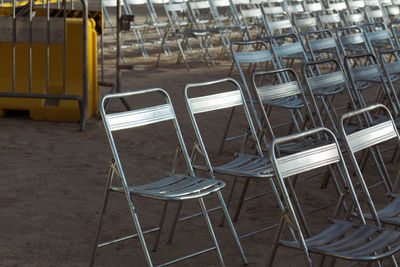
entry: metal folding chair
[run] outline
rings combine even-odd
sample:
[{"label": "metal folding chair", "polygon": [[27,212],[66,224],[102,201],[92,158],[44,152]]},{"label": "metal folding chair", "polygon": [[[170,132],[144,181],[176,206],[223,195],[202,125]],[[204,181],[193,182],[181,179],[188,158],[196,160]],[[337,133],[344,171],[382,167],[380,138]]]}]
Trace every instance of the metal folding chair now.
[{"label": "metal folding chair", "polygon": [[[234,190],[237,184],[238,177],[246,180],[243,187],[233,221],[237,221],[240,213],[250,180],[266,180],[271,177],[272,169],[268,158],[263,156],[263,152],[256,133],[243,93],[239,84],[233,78],[226,78],[207,82],[188,84],[185,87],[185,98],[186,104],[197,138],[192,155],[193,165],[196,170],[208,172],[211,177],[225,175],[234,179],[227,203],[230,206]],[[248,138],[236,145],[230,146],[230,150],[236,151],[238,153],[229,153],[231,156],[218,156],[213,154],[211,146],[205,147],[209,140],[215,138],[215,129],[207,130],[208,124],[204,124],[216,116],[225,116],[237,126],[235,129],[239,134],[249,131]],[[239,238],[245,238],[272,228],[267,227],[243,235]],[[276,194],[276,189],[272,179],[268,179],[271,184],[274,193]]]},{"label": "metal folding chair", "polygon": [[[256,97],[252,94],[250,90],[251,80],[251,73],[258,71],[263,71],[267,70],[276,69],[277,67],[274,57],[271,52],[266,43],[260,40],[255,41],[237,42],[231,43],[231,48],[232,54],[240,76],[243,86],[246,91],[247,95],[247,101],[249,101],[251,109],[254,115],[259,131],[261,131],[262,127],[261,120],[257,117],[257,113],[255,105],[255,101]],[[231,123],[228,122],[225,132],[227,134]],[[226,136],[226,134],[220,147],[222,152],[222,150]],[[231,73],[233,69],[233,64],[230,72]]]},{"label": "metal folding chair", "polygon": [[[260,112],[259,116],[262,120],[263,126],[263,133],[269,141],[277,137],[277,132],[285,132],[288,134],[295,132],[300,132],[311,128],[315,128],[316,126],[312,112],[299,79],[295,71],[289,68],[268,71],[254,72],[252,76],[253,88],[255,89]],[[279,148],[280,152],[285,153],[291,153],[299,151],[325,141],[322,139],[310,139],[301,140]],[[262,135],[259,134],[257,138],[261,139]],[[270,122],[274,118],[274,125]],[[318,112],[315,106],[312,108]]]},{"label": "metal folding chair", "polygon": [[[225,266],[204,202],[203,197],[216,193],[233,235],[241,256],[246,263],[243,251],[227,210],[223,197],[220,191],[225,185],[223,181],[195,177],[194,171],[189,158],[170,98],[163,89],[156,88],[123,93],[107,95],[101,100],[101,114],[113,156],[111,163],[98,225],[90,267],[93,266],[97,248],[138,236],[148,266],[153,266],[144,236],[147,233],[158,231],[153,251],[157,249],[166,214],[168,203],[172,201],[198,200],[214,246],[210,248],[196,252],[186,256],[175,259],[163,264],[162,266],[177,262],[207,252],[216,251],[220,266]],[[156,176],[160,175],[164,178],[145,184],[143,180],[141,185],[130,185],[140,183],[139,181],[134,182],[125,175],[127,166],[122,164],[119,151],[125,147],[117,132],[132,130],[138,128],[148,127],[161,122],[173,122],[168,125],[173,126],[177,134],[178,146],[175,156],[183,155],[186,165],[187,175],[177,174],[175,161],[171,173],[165,174],[157,172],[151,162],[147,165],[152,173]],[[121,193],[125,196],[137,234],[131,235],[102,243],[98,243],[103,220],[110,192],[116,192]],[[134,196],[165,201],[159,227],[143,231],[135,208]],[[105,113],[105,103],[113,99],[135,97],[139,98],[144,94],[159,95],[158,101],[162,104],[141,105],[136,109],[123,112]],[[143,167],[146,171],[146,178],[148,173],[144,162]],[[119,181],[121,185],[114,185]],[[141,137],[137,134],[135,138]],[[158,98],[154,97],[154,102]]]},{"label": "metal folding chair", "polygon": [[357,100],[358,108],[363,108],[369,105],[371,100],[364,99],[363,92],[366,90],[360,90],[354,83],[361,80],[374,82],[377,86],[376,93],[376,98],[372,99],[373,103],[381,103],[393,107],[397,103],[392,99],[393,95],[388,87],[386,82],[389,78],[385,78],[380,68],[377,60],[373,54],[360,54],[358,55],[345,56],[345,65],[355,98]]},{"label": "metal folding chair", "polygon": [[[347,79],[346,74],[342,65],[339,61],[333,58],[322,59],[322,60],[305,63],[302,70],[303,75],[310,97],[319,111],[316,114],[318,117],[320,125],[333,130],[337,137],[340,137],[339,128],[340,110],[347,109],[356,110],[356,104],[353,96],[350,91],[350,86]],[[346,93],[348,103],[336,103],[337,94]]]},{"label": "metal folding chair", "polygon": [[[269,36],[278,35],[286,33],[294,33],[295,29],[288,14],[284,12],[282,13],[278,13],[272,14],[264,13],[266,23],[269,34]],[[265,10],[265,8],[262,9]]]},{"label": "metal folding chair", "polygon": [[[388,197],[390,197],[391,202],[381,210],[372,209],[372,213],[368,213],[364,214],[365,218],[376,220],[378,224],[388,224],[396,226],[400,226],[400,196],[397,194],[400,176],[399,168],[395,169],[395,173],[390,174],[385,162],[381,154],[382,145],[400,147],[400,137],[394,121],[389,110],[383,104],[376,104],[356,111],[354,111],[343,115],[341,119],[341,131],[345,145],[351,159],[355,173],[358,179],[358,184],[363,192],[359,198],[363,196],[368,205],[375,207],[374,203],[377,199],[372,190],[376,189],[378,185],[383,184]],[[378,112],[384,115],[385,119],[374,125],[368,125],[367,122],[363,124],[365,127],[357,131],[350,134],[345,130],[343,126],[346,120],[352,119],[355,117],[370,116],[372,112]],[[367,172],[362,170],[362,166],[357,159],[356,155],[367,151],[368,155],[372,155],[373,162],[368,162],[373,165],[376,172]],[[362,155],[362,160],[366,155]]]},{"label": "metal folding chair", "polygon": [[[175,3],[170,2],[163,5],[169,21],[169,28],[164,34],[163,40],[160,47],[163,47],[168,41],[168,35],[171,35],[178,46],[179,52],[177,63],[183,60],[187,69],[190,70],[190,67],[184,50],[194,52],[189,42],[190,39],[196,39],[202,56],[208,67],[209,65],[215,65],[214,61],[209,51],[207,41],[210,34],[208,30],[199,29],[191,16],[187,2]],[[158,67],[162,51],[160,50],[156,64]]]},{"label": "metal folding chair", "polygon": [[381,50],[389,50],[394,49],[396,48],[392,38],[388,29],[387,28],[386,23],[382,22],[375,22],[371,23],[365,23],[364,26],[364,32],[366,39],[367,42],[370,47],[370,50],[374,55],[376,58],[379,55]]},{"label": "metal folding chair", "polygon": [[[270,145],[270,154],[274,169],[284,200],[284,206],[281,210],[282,216],[274,238],[270,258],[266,266],[272,266],[279,245],[303,251],[306,266],[313,266],[316,260],[310,255],[313,253],[321,255],[320,266],[325,266],[327,257],[333,258],[330,266],[334,265],[337,260],[342,260],[356,262],[379,262],[388,257],[396,265],[393,255],[400,250],[400,232],[379,227],[367,225],[359,202],[334,134],[326,128],[318,128],[301,133],[275,139]],[[344,174],[343,179],[335,181],[334,191],[338,194],[324,194],[325,198],[321,198],[321,194],[313,194],[313,180],[309,180],[309,185],[301,188],[292,184],[294,180],[306,173],[314,172],[329,165],[336,170]],[[332,140],[327,144],[293,154],[281,156],[277,152],[280,146],[312,135],[323,135]],[[337,204],[333,210],[333,216],[327,222],[319,219],[316,225],[306,218],[307,212],[307,205],[323,202],[327,198],[334,198]],[[285,240],[283,234],[287,227],[297,237],[293,240]],[[356,220],[349,220],[354,211],[358,215]]]},{"label": "metal folding chair", "polygon": [[400,91],[397,87],[399,82],[392,79],[393,75],[396,74],[398,75],[400,72],[400,49],[395,49],[391,50],[385,50],[381,51],[380,56],[381,67],[389,90],[388,93],[391,100],[393,101],[391,106],[393,114],[397,117],[400,112],[400,100],[399,102]]},{"label": "metal folding chair", "polygon": [[333,31],[337,29],[338,28],[344,27],[344,23],[341,17],[339,12],[333,9],[326,9],[317,12],[318,18],[323,29],[329,29]]},{"label": "metal folding chair", "polygon": [[341,9],[341,13],[346,26],[361,25],[367,21],[367,18],[365,12],[359,8],[347,8],[342,10]]}]

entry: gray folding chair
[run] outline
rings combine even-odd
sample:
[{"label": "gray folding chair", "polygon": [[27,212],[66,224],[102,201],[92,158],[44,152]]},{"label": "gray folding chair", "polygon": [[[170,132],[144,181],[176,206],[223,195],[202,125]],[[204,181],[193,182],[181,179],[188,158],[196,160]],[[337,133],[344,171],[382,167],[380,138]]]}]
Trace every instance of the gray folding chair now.
[{"label": "gray folding chair", "polygon": [[[282,216],[274,238],[270,258],[266,266],[272,266],[279,245],[303,251],[306,266],[314,266],[316,260],[310,253],[322,255],[320,266],[325,266],[327,257],[331,257],[330,267],[334,265],[337,260],[356,262],[379,262],[388,257],[396,267],[396,260],[392,256],[400,250],[400,232],[379,227],[367,225],[359,202],[344,162],[339,146],[333,133],[326,128],[319,128],[276,139],[270,145],[270,154],[274,169],[284,201],[284,206],[281,210]],[[293,180],[305,173],[309,174],[328,166],[334,167],[336,171],[342,170],[344,175],[342,180],[336,180],[334,190],[337,194],[314,194],[312,179],[307,186],[299,187],[292,184]],[[312,135],[323,135],[332,140],[327,144],[293,154],[278,157],[278,146]],[[322,202],[326,199],[335,199],[337,203],[333,211],[333,216],[327,222],[320,219],[313,224],[307,217],[307,206]],[[283,239],[286,228],[292,231],[296,238],[292,240]],[[358,215],[356,220],[349,220],[354,211]]]},{"label": "gray folding chair", "polygon": [[[237,221],[240,213],[250,180],[267,180],[267,178],[272,178],[271,174],[272,169],[268,158],[264,156],[244,97],[239,84],[233,78],[225,78],[218,80],[200,83],[187,84],[185,87],[185,99],[187,108],[196,134],[197,140],[194,147],[193,160],[193,165],[196,170],[209,172],[211,177],[224,175],[234,178],[227,204],[230,206],[234,190],[237,184],[238,177],[246,180],[241,193],[239,201],[233,221]],[[234,156],[231,152],[229,157],[219,156],[212,155],[212,150],[210,146],[206,147],[210,138],[215,139],[215,128],[212,135],[204,122],[209,120],[215,116],[223,116],[224,113],[228,120],[236,122],[237,127],[234,128],[240,133],[250,131],[248,143],[246,139],[237,146],[232,145],[230,149],[237,149]],[[269,226],[241,236],[239,238],[245,238],[272,228]],[[277,193],[273,180],[269,179],[272,188],[272,192]]]},{"label": "gray folding chair", "polygon": [[[358,55],[345,56],[345,65],[352,88],[352,93],[354,94],[358,104],[358,108],[363,108],[371,104],[369,101],[374,101],[371,103],[380,103],[385,104],[392,107],[396,110],[396,102],[393,98],[393,94],[388,87],[386,81],[389,79],[384,77],[383,73],[380,68],[377,60],[373,54],[362,54]],[[376,88],[376,98],[371,100],[365,99],[364,95],[366,90],[360,90],[355,84],[355,82],[361,80],[365,80],[373,82],[378,86],[372,88]]]},{"label": "gray folding chair", "polygon": [[[356,111],[354,111],[343,115],[341,119],[341,131],[345,145],[351,159],[358,181],[363,193],[359,198],[363,196],[369,206],[376,207],[373,203],[383,199],[378,199],[372,190],[376,189],[379,184],[383,184],[388,196],[392,201],[382,209],[377,211],[373,208],[372,213],[363,214],[368,219],[372,219],[379,223],[393,225],[397,227],[400,226],[400,198],[397,192],[400,178],[400,168],[394,169],[395,172],[390,174],[380,150],[382,145],[400,147],[400,137],[395,124],[389,110],[383,104],[376,104]],[[384,113],[385,119],[374,125],[362,124],[366,127],[350,134],[345,130],[343,126],[346,120],[365,115],[372,112]],[[361,165],[357,159],[356,154],[361,154],[364,150],[372,156],[373,162],[369,162],[370,166],[374,166],[373,171],[362,171]]]},{"label": "gray folding chair", "polygon": [[[299,78],[294,70],[289,68],[277,70],[254,72],[252,76],[253,86],[255,90],[260,112],[259,116],[262,120],[263,124],[263,134],[267,136],[269,141],[276,138],[279,132],[285,132],[288,134],[295,132],[300,132],[317,126],[313,116],[312,111],[301,84]],[[315,139],[310,138],[308,139],[303,139],[285,146],[280,147],[279,151],[283,153],[290,153],[297,152],[324,142],[323,138]],[[318,112],[315,106],[312,108]],[[270,123],[274,119],[274,124]],[[260,133],[257,137],[261,138]]]},{"label": "gray folding chair", "polygon": [[[220,266],[225,266],[204,202],[203,197],[216,193],[233,235],[236,243],[244,262],[246,263],[242,248],[232,223],[220,190],[225,186],[224,182],[214,179],[196,178],[193,170],[174,111],[171,101],[167,93],[161,89],[155,88],[124,93],[106,95],[101,102],[101,114],[113,156],[106,185],[103,203],[98,224],[93,252],[90,267],[94,264],[97,248],[135,237],[139,238],[148,266],[153,266],[144,236],[147,233],[158,231],[153,251],[157,249],[169,201],[198,200],[208,229],[215,246],[164,263],[162,266],[177,262],[207,252],[216,251]],[[146,160],[141,171],[145,171],[147,178],[149,169],[155,176],[166,177],[149,183],[137,181],[138,177],[128,179],[125,170],[128,166],[122,164],[119,151],[125,147],[124,140],[118,139],[118,132],[131,130],[151,126],[162,122],[170,122],[169,126],[174,126],[178,141],[178,147],[175,155],[183,154],[186,166],[187,175],[177,174],[175,163],[172,172],[166,175],[155,170],[154,165]],[[110,241],[99,243],[99,236],[110,193],[115,192],[121,193],[125,196],[137,234],[126,236]],[[164,201],[164,206],[159,227],[143,231],[135,207],[134,196]],[[154,98],[153,104],[157,99],[154,95],[158,95],[158,100],[161,104],[146,105],[142,104],[136,109],[122,112],[106,113],[104,104],[111,99],[135,97],[139,99],[144,94],[153,94]],[[141,151],[136,147],[131,147],[131,151]],[[137,182],[142,185],[130,185]],[[144,143],[134,141],[138,145]],[[135,135],[135,140],[141,136]],[[133,175],[141,176],[137,172]],[[127,162],[126,157],[123,162]],[[120,185],[115,185],[118,181]]]},{"label": "gray folding chair", "polygon": [[[255,117],[255,119],[259,131],[262,131],[262,126],[260,118],[257,117],[257,113],[255,105],[255,97],[250,90],[251,82],[251,74],[256,71],[275,70],[277,67],[274,57],[271,52],[266,43],[260,40],[255,41],[237,42],[231,43],[231,51],[241,79],[244,88],[247,94],[246,98],[250,103],[251,110]],[[230,126],[229,120],[224,135],[223,141],[220,147],[220,151],[222,151],[227,134]],[[232,72],[234,65],[232,65],[229,75]]]},{"label": "gray folding chair", "polygon": [[[190,68],[185,51],[194,52],[189,42],[190,39],[196,39],[199,47],[201,55],[208,66],[215,65],[213,58],[208,49],[208,39],[210,35],[210,31],[198,28],[196,23],[194,22],[187,2],[174,3],[170,2],[163,5],[169,21],[169,28],[164,34],[163,40],[160,47],[163,47],[168,41],[168,36],[171,35],[178,46],[179,52],[177,63],[179,63],[182,59],[188,71]],[[160,50],[156,64],[157,67],[160,60],[162,49]]]},{"label": "gray folding chair", "polygon": [[[337,137],[340,137],[339,128],[339,122],[340,116],[339,111],[342,110],[344,105],[345,105],[344,109],[349,108],[352,110],[356,110],[356,102],[350,90],[351,90],[344,68],[340,62],[333,58],[315,61],[304,64],[302,71],[309,94],[310,97],[320,112],[315,113],[318,117],[320,125],[333,130]],[[335,101],[336,95],[346,93],[348,102],[344,103]]]},{"label": "gray folding chair", "polygon": [[334,31],[338,28],[344,27],[344,22],[341,17],[339,12],[337,10],[331,9],[326,9],[317,12],[318,18],[320,22],[322,28],[327,29]]}]

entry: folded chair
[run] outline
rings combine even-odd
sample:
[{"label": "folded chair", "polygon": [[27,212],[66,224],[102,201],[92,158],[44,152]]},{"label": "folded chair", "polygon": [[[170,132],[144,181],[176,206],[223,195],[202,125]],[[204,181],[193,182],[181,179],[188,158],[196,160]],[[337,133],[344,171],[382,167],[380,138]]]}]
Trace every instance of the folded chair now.
[{"label": "folded chair", "polygon": [[[351,159],[358,183],[359,187],[362,191],[359,198],[363,196],[367,204],[373,208],[371,213],[363,214],[368,219],[374,219],[378,224],[389,224],[397,227],[400,226],[400,198],[397,193],[399,184],[400,174],[400,168],[395,168],[393,173],[390,174],[380,150],[382,145],[400,147],[400,137],[395,124],[389,110],[383,104],[376,104],[371,106],[352,112],[343,115],[341,119],[341,131],[345,145]],[[363,124],[365,127],[351,134],[347,133],[343,126],[346,120],[352,119],[357,116],[363,116],[370,115],[371,112],[376,112],[383,113],[386,119],[377,124],[373,125]],[[388,197],[390,197],[391,202],[382,209],[377,211],[372,207],[375,207],[374,202],[383,200],[377,198],[374,190],[379,184],[383,184]],[[373,162],[369,162],[377,172],[371,172],[363,171],[356,154],[361,154],[364,150],[372,156]]]},{"label": "folded chair", "polygon": [[[354,262],[379,262],[388,257],[396,267],[396,260],[392,256],[400,250],[400,232],[379,227],[367,225],[359,202],[352,184],[336,139],[333,133],[326,128],[318,128],[285,137],[278,138],[272,141],[270,148],[270,154],[274,169],[284,201],[284,205],[281,210],[282,216],[274,238],[270,258],[266,266],[272,266],[278,247],[282,246],[302,251],[306,266],[316,266],[316,258],[310,254],[317,254],[322,256],[319,267],[329,265],[325,261],[327,257],[332,258],[329,266],[333,266],[337,260],[342,260]],[[334,190],[337,194],[314,194],[312,179],[307,186],[299,187],[292,184],[294,179],[306,173],[313,172],[321,168],[325,169],[328,165],[343,172],[343,179],[335,180]],[[278,157],[278,147],[284,144],[311,135],[324,135],[332,141],[327,144],[293,154]],[[324,210],[325,214],[315,219],[316,223],[311,222],[307,216],[308,205],[321,202],[328,198],[337,200],[337,204],[333,211],[333,216],[324,222],[321,218],[326,218],[328,210]],[[284,235],[287,228],[297,237],[293,240],[287,240]],[[355,211],[358,218],[350,220],[351,216]]]},{"label": "folded chair", "polygon": [[[228,200],[228,206],[230,205],[232,197],[238,178],[246,179],[241,194],[233,221],[237,221],[241,210],[245,195],[249,185],[250,180],[266,180],[271,177],[272,169],[268,158],[264,157],[244,96],[238,83],[233,78],[226,78],[208,82],[189,84],[185,85],[185,98],[186,104],[197,138],[194,148],[192,161],[194,161],[193,165],[196,170],[209,172],[211,177],[226,175],[234,179],[230,194]],[[206,126],[204,122],[215,116],[223,116],[225,113],[229,121],[233,121],[237,126],[235,130],[242,129],[241,133],[249,131],[248,138],[239,143],[239,146],[232,145],[232,149],[236,149],[237,155],[230,153],[229,157],[211,155],[212,148],[208,146],[210,138],[216,139],[215,137]],[[241,236],[241,238],[250,236],[271,228],[267,227]],[[269,181],[273,189],[272,192],[276,193],[276,189],[273,182],[270,178]],[[255,148],[251,147],[253,144]]]},{"label": "folded chair", "polygon": [[[207,252],[216,251],[220,266],[225,266],[204,202],[203,197],[216,193],[225,216],[234,237],[236,245],[245,264],[246,259],[232,223],[220,190],[224,187],[225,183],[214,178],[208,179],[195,177],[193,168],[190,161],[174,111],[170,98],[164,90],[156,88],[104,96],[101,102],[101,114],[113,156],[111,163],[102,207],[90,266],[93,266],[97,248],[138,236],[148,266],[153,266],[144,236],[147,233],[158,231],[153,251],[157,248],[167,209],[168,203],[172,201],[196,200],[198,201],[213,243],[213,247],[178,258],[162,264],[162,266],[177,262]],[[168,174],[158,173],[150,161],[143,164],[143,170],[146,178],[149,170],[156,176],[165,177],[149,183],[136,181],[136,185],[132,185],[134,178],[128,179],[124,171],[129,165],[123,165],[118,152],[127,145],[121,139],[117,139],[118,133],[122,131],[132,133],[133,128],[139,128],[148,127],[161,122],[169,122],[169,126],[174,127],[178,141],[178,147],[175,155],[181,154],[184,158],[188,174],[184,175],[175,173],[176,166],[173,166],[173,172]],[[125,196],[137,234],[124,237],[102,243],[98,243],[103,220],[110,192],[116,192],[121,193]],[[142,230],[140,221],[136,212],[134,198],[139,197],[165,201],[159,227],[148,230]],[[160,104],[150,106],[142,104],[139,108],[123,112],[106,113],[104,105],[107,100],[134,97],[140,98],[144,94],[158,95]],[[136,152],[142,151],[136,145],[144,143],[138,141],[141,135],[135,135],[135,145],[130,150]],[[161,136],[165,137],[165,130]],[[154,97],[153,103],[158,99]],[[153,160],[159,161],[158,157]]]}]

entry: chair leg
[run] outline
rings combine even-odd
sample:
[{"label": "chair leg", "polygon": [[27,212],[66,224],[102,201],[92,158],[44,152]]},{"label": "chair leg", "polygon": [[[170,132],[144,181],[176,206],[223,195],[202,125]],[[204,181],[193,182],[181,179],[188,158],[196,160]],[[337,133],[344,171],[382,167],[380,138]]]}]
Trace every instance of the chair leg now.
[{"label": "chair leg", "polygon": [[[225,207],[229,208],[230,206],[231,200],[233,196],[234,189],[235,189],[238,177],[236,176],[235,176],[230,192],[228,198],[227,206]],[[223,217],[222,216],[221,221],[219,225],[221,228],[224,224],[225,218]]]},{"label": "chair leg", "polygon": [[183,201],[179,202],[176,214],[172,227],[170,231],[169,237],[167,243],[168,244],[172,243],[173,240],[176,227],[176,225],[178,221],[181,209],[182,209],[183,202],[181,202]]},{"label": "chair leg", "polygon": [[237,222],[238,218],[239,217],[242,206],[244,200],[245,194],[246,194],[250,179],[247,178],[244,186],[243,189],[239,202],[234,218],[233,222]]},{"label": "chair leg", "polygon": [[142,247],[143,252],[145,256],[147,264],[149,267],[153,267],[153,265],[150,256],[144,237],[143,232],[141,227],[134,207],[132,201],[130,194],[127,190],[127,189],[124,185],[125,193],[128,203],[129,207],[134,223],[137,233],[139,239]]},{"label": "chair leg", "polygon": [[103,202],[101,210],[95,238],[95,243],[93,249],[92,256],[89,265],[91,267],[94,265],[95,257],[99,239],[99,232],[100,234],[103,219],[106,209],[107,206],[110,189],[112,183],[112,179],[114,174],[114,170],[110,167],[105,190],[104,195]]},{"label": "chair leg", "polygon": [[282,216],[280,220],[280,222],[277,231],[273,240],[273,242],[269,258],[266,266],[272,266],[276,253],[277,250],[279,245],[279,241],[281,237],[286,224],[286,222],[284,218],[284,216]]},{"label": "chair leg", "polygon": [[201,207],[203,215],[211,237],[214,243],[217,254],[218,259],[220,264],[220,266],[225,266],[222,256],[217,240],[208,215],[203,198],[199,198],[199,203]]},{"label": "chair leg", "polygon": [[152,251],[157,251],[158,246],[162,230],[164,225],[166,212],[167,211],[168,203],[170,202],[166,201],[165,202],[161,218],[159,226],[159,230],[158,230],[154,245]]},{"label": "chair leg", "polygon": [[222,194],[219,190],[217,193],[217,194],[226,219],[228,223],[229,227],[231,231],[235,242],[238,249],[244,265],[246,265],[249,263],[248,262],[244,253],[244,251],[240,242],[240,240],[234,227],[226,205],[225,204]]}]

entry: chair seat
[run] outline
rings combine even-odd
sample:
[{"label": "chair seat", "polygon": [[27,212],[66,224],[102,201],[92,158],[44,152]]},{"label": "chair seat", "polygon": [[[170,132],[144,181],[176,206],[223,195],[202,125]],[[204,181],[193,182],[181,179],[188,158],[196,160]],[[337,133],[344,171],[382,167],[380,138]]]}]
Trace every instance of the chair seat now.
[{"label": "chair seat", "polygon": [[[389,224],[396,225],[396,226],[400,225],[400,195],[396,193],[396,198],[391,202],[384,208],[378,211],[378,216],[381,222],[385,224]],[[363,215],[368,219],[373,219],[372,215],[369,213]]]},{"label": "chair seat", "polygon": [[319,96],[323,96],[334,95],[340,93],[344,90],[344,86],[342,85],[338,86],[335,86],[320,88],[313,89],[313,94]]},{"label": "chair seat", "polygon": [[279,107],[284,108],[295,109],[302,108],[304,105],[303,101],[301,98],[289,97],[284,97],[273,100],[263,101],[264,106],[265,105]]},{"label": "chair seat", "polygon": [[[344,259],[359,261],[369,261],[382,259],[391,255],[400,250],[400,244],[397,239],[400,237],[400,232],[393,230],[375,227],[361,224],[361,225],[354,222],[332,219],[333,224],[325,230],[314,236],[305,240],[307,246],[311,252],[329,256],[333,256]],[[281,245],[300,249],[299,242],[297,241],[289,241],[281,240]],[[385,249],[389,246],[391,247],[391,252]],[[386,252],[379,252],[382,250]]]},{"label": "chair seat", "polygon": [[[128,191],[132,194],[155,199],[166,200],[180,200],[200,198],[217,191],[226,186],[225,183],[218,180],[186,176],[184,175],[174,174],[164,178],[155,182],[138,186],[130,186]],[[111,191],[124,192],[122,187],[112,187]]]},{"label": "chair seat", "polygon": [[[236,176],[247,177],[253,177],[264,178],[273,176],[273,170],[269,159],[268,158],[245,154],[239,154],[239,156],[233,160],[223,165],[217,166],[213,168],[215,173],[223,174],[227,174]],[[193,167],[200,170],[206,171],[209,169],[205,166],[195,165]]]}]

